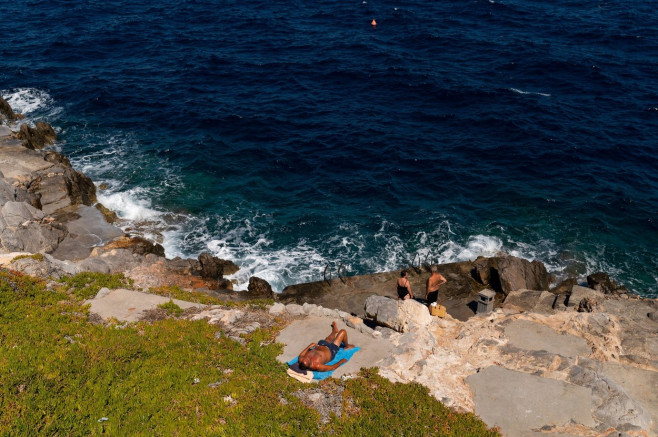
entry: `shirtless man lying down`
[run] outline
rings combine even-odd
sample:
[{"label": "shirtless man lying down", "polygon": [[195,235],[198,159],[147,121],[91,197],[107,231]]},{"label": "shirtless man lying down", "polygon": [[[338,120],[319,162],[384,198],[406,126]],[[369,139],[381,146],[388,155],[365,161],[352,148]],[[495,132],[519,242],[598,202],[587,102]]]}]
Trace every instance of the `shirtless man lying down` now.
[{"label": "shirtless man lying down", "polygon": [[336,354],[343,343],[343,349],[349,349],[355,346],[348,343],[347,333],[344,329],[338,330],[335,320],[332,324],[332,331],[330,335],[317,343],[312,343],[301,352],[298,358],[298,362],[300,369],[304,370],[321,371],[329,371],[334,370],[344,364],[348,360],[342,359],[336,363],[330,366],[326,364],[335,358]]}]

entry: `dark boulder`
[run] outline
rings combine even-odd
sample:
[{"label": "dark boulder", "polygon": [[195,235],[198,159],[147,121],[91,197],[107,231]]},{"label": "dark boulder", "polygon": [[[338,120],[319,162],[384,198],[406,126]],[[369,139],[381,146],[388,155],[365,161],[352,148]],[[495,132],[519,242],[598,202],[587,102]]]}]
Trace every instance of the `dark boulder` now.
[{"label": "dark boulder", "polygon": [[23,142],[23,146],[29,149],[42,149],[47,145],[52,143],[57,139],[56,134],[52,127],[48,123],[42,122],[38,122],[34,129],[26,124],[21,125],[20,130],[17,135]]},{"label": "dark boulder", "polygon": [[176,274],[188,276],[193,275],[197,275],[200,271],[200,264],[197,260],[191,259],[185,259],[178,257],[176,257],[170,260],[165,260],[166,270],[171,273]]},{"label": "dark boulder", "polygon": [[72,167],[69,159],[65,156],[57,152],[53,151],[48,151],[43,154],[43,159],[48,162],[55,164],[61,164],[66,167]]},{"label": "dark boulder", "polygon": [[249,280],[248,290],[247,293],[250,297],[255,298],[274,298],[274,294],[271,286],[268,282],[263,279],[253,276]]},{"label": "dark boulder", "polygon": [[545,267],[541,262],[536,260],[531,262],[523,259],[511,256],[498,259],[498,273],[503,293],[508,293],[509,291],[522,289],[543,290],[548,290],[548,287],[550,278]]},{"label": "dark boulder", "polygon": [[591,275],[587,276],[587,282],[589,287],[595,290],[608,294],[616,292],[627,292],[626,288],[622,286],[618,286],[615,282],[610,279],[608,274],[603,272],[598,272]]},{"label": "dark boulder", "polygon": [[4,98],[0,97],[0,122],[3,121],[14,122],[18,118],[8,103]]},{"label": "dark boulder", "polygon": [[594,299],[588,297],[584,297],[579,303],[577,310],[579,312],[588,312],[590,313],[598,309],[599,305],[597,301]]},{"label": "dark boulder", "polygon": [[491,276],[492,265],[489,258],[482,257],[478,257],[473,263],[473,267],[472,274],[473,278],[482,284],[486,285],[490,284]]},{"label": "dark boulder", "polygon": [[550,277],[545,267],[541,262],[536,260],[531,262],[514,256],[501,256],[503,257],[479,258],[473,263],[473,268],[471,272],[472,277],[482,284],[490,287],[496,291],[507,294],[511,291],[525,289],[546,291],[550,281]]},{"label": "dark boulder", "polygon": [[122,237],[117,238],[104,246],[104,250],[108,251],[114,249],[127,249],[134,253],[139,255],[154,254],[160,257],[164,257],[165,255],[164,247],[159,244],[155,244],[141,237],[122,236]]},{"label": "dark boulder", "polygon": [[[364,307],[366,299],[373,295],[384,296],[397,299],[396,284],[400,276],[400,270],[367,275],[349,276],[287,286],[277,297],[278,301],[285,304],[294,303],[302,305],[308,303],[339,310],[362,317],[364,316]],[[478,292],[486,288],[471,277],[474,262],[468,261],[438,265],[439,272],[447,279],[447,283],[439,289],[439,299],[447,308],[448,314],[460,320],[465,320],[474,315],[477,304]],[[408,276],[414,295],[419,298],[424,298],[426,282],[431,273],[422,269],[409,268]]]},{"label": "dark boulder", "polygon": [[96,203],[95,208],[99,211],[100,211],[107,223],[112,224],[119,220],[117,214],[100,203]]},{"label": "dark boulder", "polygon": [[218,289],[223,290],[233,290],[233,283],[229,280],[224,278],[217,280],[217,285]]},{"label": "dark boulder", "polygon": [[549,291],[557,295],[570,293],[573,288],[573,286],[578,285],[578,280],[575,278],[567,278]]},{"label": "dark boulder", "polygon": [[205,251],[198,256],[198,260],[201,266],[201,275],[203,278],[214,279],[222,279],[224,274],[229,275],[238,271],[239,267],[231,261],[225,260],[215,257]]}]

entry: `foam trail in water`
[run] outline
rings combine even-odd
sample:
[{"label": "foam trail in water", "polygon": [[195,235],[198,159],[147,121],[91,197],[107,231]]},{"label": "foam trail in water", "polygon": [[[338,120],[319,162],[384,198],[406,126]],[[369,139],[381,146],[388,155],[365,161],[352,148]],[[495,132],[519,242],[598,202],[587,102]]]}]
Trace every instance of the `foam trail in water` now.
[{"label": "foam trail in water", "polygon": [[537,92],[530,92],[524,91],[514,88],[509,88],[510,91],[520,94],[526,94],[537,95],[546,97],[550,97],[551,95],[552,94]]}]

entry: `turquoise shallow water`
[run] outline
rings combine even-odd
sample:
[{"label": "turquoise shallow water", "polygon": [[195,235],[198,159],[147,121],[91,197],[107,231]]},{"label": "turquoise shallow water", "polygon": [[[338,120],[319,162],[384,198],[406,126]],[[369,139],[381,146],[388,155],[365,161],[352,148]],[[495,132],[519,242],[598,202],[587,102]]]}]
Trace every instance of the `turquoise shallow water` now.
[{"label": "turquoise shallow water", "polygon": [[418,255],[445,262],[504,252],[542,261],[559,276],[605,271],[638,293],[655,297],[658,292],[657,160],[658,106],[658,33],[655,26],[658,2],[602,3],[492,1],[448,2],[331,1],[313,6],[298,2],[163,1],[156,5],[114,0],[102,2],[29,1],[7,5],[0,21],[6,37],[0,47],[0,93],[32,122],[43,118],[58,129],[60,141],[57,146],[98,183],[107,185],[100,199],[129,221],[124,225],[163,240],[168,256],[193,256],[206,249],[243,266],[236,278],[243,288],[251,274],[268,279],[278,291],[290,283],[319,279],[327,263],[334,271],[343,262],[349,275],[401,268]]}]

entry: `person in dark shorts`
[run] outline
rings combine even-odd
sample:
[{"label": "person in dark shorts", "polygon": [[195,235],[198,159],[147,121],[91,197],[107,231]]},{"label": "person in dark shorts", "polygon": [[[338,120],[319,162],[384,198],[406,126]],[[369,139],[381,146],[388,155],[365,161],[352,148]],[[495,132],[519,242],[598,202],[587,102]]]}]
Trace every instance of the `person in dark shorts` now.
[{"label": "person in dark shorts", "polygon": [[329,371],[334,370],[343,364],[348,361],[343,359],[332,365],[325,365],[334,359],[341,345],[344,344],[343,349],[349,349],[355,346],[348,343],[347,333],[344,329],[338,330],[335,320],[332,324],[332,331],[330,335],[317,343],[312,343],[301,352],[298,358],[298,362],[300,369],[304,370],[323,371]]},{"label": "person in dark shorts", "polygon": [[410,283],[407,277],[409,273],[405,270],[402,270],[399,278],[397,282],[397,291],[399,299],[404,300],[409,299],[413,299],[414,297],[413,293],[411,289]]},{"label": "person in dark shorts", "polygon": [[426,286],[426,298],[429,304],[438,301],[438,296],[439,288],[448,281],[438,272],[438,265],[431,265],[430,270],[431,274],[427,281]]}]

